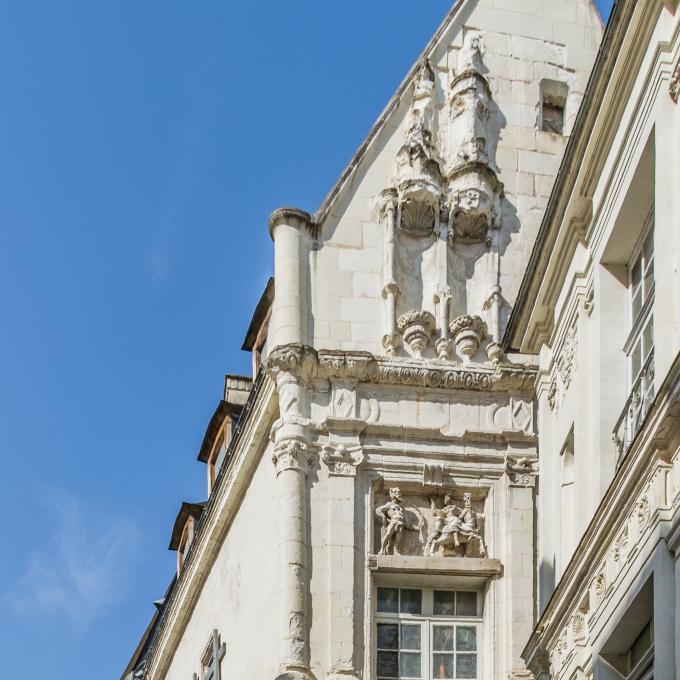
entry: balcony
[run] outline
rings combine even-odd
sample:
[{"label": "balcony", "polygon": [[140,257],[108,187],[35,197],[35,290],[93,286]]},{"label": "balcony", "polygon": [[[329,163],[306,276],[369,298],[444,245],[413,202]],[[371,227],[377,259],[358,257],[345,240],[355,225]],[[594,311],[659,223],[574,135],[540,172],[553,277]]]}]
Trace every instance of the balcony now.
[{"label": "balcony", "polygon": [[617,448],[617,461],[619,464],[628,451],[643,422],[655,395],[654,388],[654,354],[652,350],[634,384],[621,414],[614,429],[613,436],[614,442]]}]

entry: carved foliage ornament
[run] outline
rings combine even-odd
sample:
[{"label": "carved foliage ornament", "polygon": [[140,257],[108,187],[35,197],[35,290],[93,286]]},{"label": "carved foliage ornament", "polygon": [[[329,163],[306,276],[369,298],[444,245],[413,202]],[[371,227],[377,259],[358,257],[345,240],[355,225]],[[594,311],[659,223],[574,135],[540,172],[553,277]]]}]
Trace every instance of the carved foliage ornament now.
[{"label": "carved foliage ornament", "polygon": [[578,342],[577,323],[574,321],[567,332],[561,348],[558,352],[553,375],[548,392],[548,404],[552,410],[558,410],[570,385],[574,375],[578,366]]},{"label": "carved foliage ornament", "polygon": [[672,99],[677,104],[680,97],[680,58],[676,64],[669,85],[669,93]]},{"label": "carved foliage ornament", "polygon": [[272,459],[276,467],[277,475],[284,471],[293,470],[306,474],[308,470],[309,456],[309,450],[307,444],[301,440],[291,439],[276,444]]}]

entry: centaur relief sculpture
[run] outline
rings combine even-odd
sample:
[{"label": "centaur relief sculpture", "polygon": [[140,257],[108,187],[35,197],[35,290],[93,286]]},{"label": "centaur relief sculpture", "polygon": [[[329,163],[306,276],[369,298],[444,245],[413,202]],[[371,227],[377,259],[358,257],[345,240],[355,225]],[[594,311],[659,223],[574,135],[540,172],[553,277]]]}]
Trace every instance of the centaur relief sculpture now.
[{"label": "centaur relief sculpture", "polygon": [[438,509],[433,499],[430,500],[434,521],[433,530],[428,539],[424,552],[425,556],[433,555],[440,546],[446,549],[452,549],[457,556],[470,556],[471,547],[476,542],[478,546],[479,555],[484,558],[487,553],[483,538],[479,533],[477,514],[472,508],[472,498],[470,493],[464,493],[464,507],[460,508],[453,503],[453,498],[448,494],[444,497],[444,508]]}]

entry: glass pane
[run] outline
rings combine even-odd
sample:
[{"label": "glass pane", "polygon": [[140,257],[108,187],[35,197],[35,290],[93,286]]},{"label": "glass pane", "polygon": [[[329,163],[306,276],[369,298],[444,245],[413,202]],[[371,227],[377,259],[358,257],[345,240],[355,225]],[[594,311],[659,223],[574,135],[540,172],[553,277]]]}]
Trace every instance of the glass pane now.
[{"label": "glass pane", "polygon": [[432,675],[433,679],[438,680],[450,679],[454,678],[453,670],[454,662],[453,654],[435,654],[433,656],[433,664]]},{"label": "glass pane", "polygon": [[641,344],[639,340],[635,346],[631,354],[631,383],[635,381],[640,371],[641,367]]},{"label": "glass pane", "polygon": [[456,627],[456,651],[476,651],[477,646],[476,643],[476,627],[461,626]]},{"label": "glass pane", "polygon": [[394,650],[398,649],[398,624],[378,624],[377,645],[379,649]]},{"label": "glass pane", "polygon": [[642,306],[642,296],[641,289],[638,288],[633,294],[632,300],[631,325],[636,320],[641,310]]},{"label": "glass pane", "polygon": [[389,613],[398,613],[398,588],[378,588],[378,601],[377,608],[378,612]]},{"label": "glass pane", "polygon": [[635,262],[631,269],[631,285],[633,289],[636,289],[641,280],[642,262],[640,255]]},{"label": "glass pane", "polygon": [[435,651],[453,651],[454,647],[453,640],[453,626],[433,626],[433,634],[432,649]]},{"label": "glass pane", "polygon": [[457,616],[478,616],[477,603],[477,592],[462,591],[457,593]]},{"label": "glass pane", "polygon": [[405,678],[421,678],[421,657],[420,653],[401,653],[400,658],[400,677]]},{"label": "glass pane", "polygon": [[377,675],[381,678],[399,678],[398,667],[398,652],[391,652],[379,651],[377,658]]},{"label": "glass pane", "polygon": [[434,615],[442,615],[453,616],[455,612],[455,591],[434,591],[434,600],[433,611]]},{"label": "glass pane", "polygon": [[456,657],[456,678],[463,679],[473,679],[477,677],[477,658],[476,654],[458,654]]},{"label": "glass pane", "polygon": [[400,589],[400,613],[421,614],[422,606],[422,592],[418,589]]},{"label": "glass pane", "polygon": [[643,288],[644,288],[644,299],[647,300],[651,294],[651,290],[654,279],[654,261],[652,260],[649,265],[645,272]]},{"label": "glass pane", "polygon": [[653,346],[653,319],[650,319],[645,328],[643,334],[643,361],[647,359],[650,353]]},{"label": "glass pane", "polygon": [[403,624],[401,626],[401,641],[400,648],[404,650],[421,650],[421,625]]},{"label": "glass pane", "polygon": [[653,255],[654,250],[653,246],[654,232],[652,228],[647,236],[644,243],[643,248],[643,256],[647,267]]}]

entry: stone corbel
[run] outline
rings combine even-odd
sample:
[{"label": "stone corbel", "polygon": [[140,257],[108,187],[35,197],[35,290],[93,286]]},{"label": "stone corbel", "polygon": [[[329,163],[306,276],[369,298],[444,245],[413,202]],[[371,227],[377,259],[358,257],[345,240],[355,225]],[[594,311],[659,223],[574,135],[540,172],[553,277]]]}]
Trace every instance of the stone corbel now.
[{"label": "stone corbel", "polygon": [[364,455],[361,446],[345,446],[343,443],[336,446],[330,445],[323,446],[321,452],[321,459],[327,465],[330,475],[350,477],[356,476],[357,470],[364,460]]},{"label": "stone corbel", "polygon": [[532,462],[527,458],[515,458],[508,455],[506,458],[506,473],[508,476],[510,487],[531,488],[535,487],[536,475]]}]

